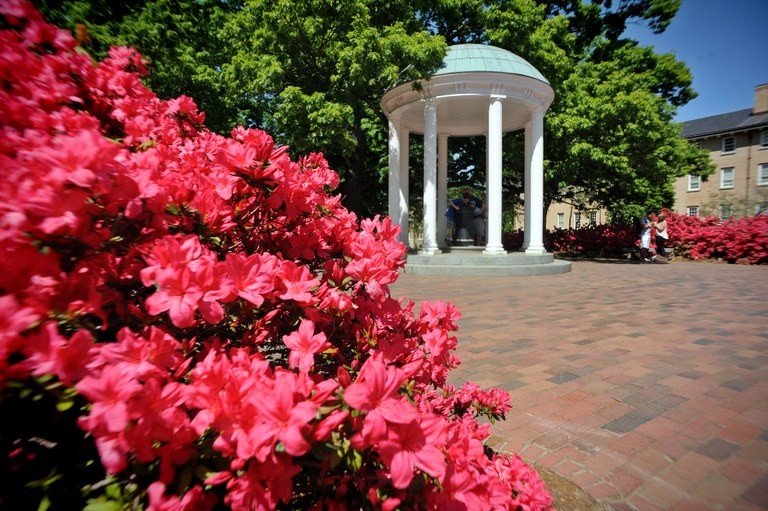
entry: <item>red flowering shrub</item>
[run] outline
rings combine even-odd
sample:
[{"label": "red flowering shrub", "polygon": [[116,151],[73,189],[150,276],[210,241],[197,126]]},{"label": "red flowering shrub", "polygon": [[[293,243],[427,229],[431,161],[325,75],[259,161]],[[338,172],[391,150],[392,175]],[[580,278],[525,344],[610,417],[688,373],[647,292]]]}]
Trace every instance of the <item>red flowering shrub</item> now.
[{"label": "red flowering shrub", "polygon": [[[664,211],[667,215],[668,231],[670,238],[667,248],[673,248],[677,255],[695,260],[711,258],[721,259],[731,263],[748,264],[768,264],[768,215],[763,215],[722,222],[716,217],[701,218]],[[627,249],[639,246],[639,237],[633,226],[606,224],[573,229],[556,229],[544,233],[544,245],[547,250],[569,256],[582,256],[621,257]],[[524,234],[522,230],[504,235],[504,245],[507,250],[520,250],[523,244]],[[652,235],[652,246],[656,238]]]},{"label": "red flowering shrub", "polygon": [[424,303],[418,314],[412,301],[394,301],[387,286],[398,277],[405,251],[388,217],[358,221],[331,193],[339,179],[319,153],[293,160],[262,131],[235,128],[228,139],[207,131],[193,101],[185,97],[163,102],[139,82],[143,62],[133,50],[115,47],[106,61],[94,63],[65,32],[47,24],[27,2],[5,0],[0,5],[4,19],[0,33],[0,161],[3,171],[0,192],[0,423],[0,508],[82,509],[87,503],[99,509],[197,510],[216,509],[549,509],[551,498],[535,472],[517,457],[484,452],[490,425],[479,420],[504,418],[510,396],[499,390],[484,391],[469,383],[458,389],[446,383],[449,371],[456,366],[456,308],[444,302]]},{"label": "red flowering shrub", "polygon": [[692,259],[718,258],[731,263],[750,264],[768,264],[768,216],[762,215],[723,222],[717,217],[704,218],[668,213],[668,228],[672,244],[675,248],[676,253]]},{"label": "red flowering shrub", "polygon": [[[581,256],[620,257],[626,249],[635,244],[637,236],[631,227],[609,224],[587,226],[577,229],[556,229],[545,231],[543,240],[546,250],[569,256]],[[503,240],[506,250],[521,250],[523,243],[524,234],[521,229],[513,233],[506,234]]]},{"label": "red flowering shrub", "polygon": [[556,229],[545,234],[545,246],[551,246],[551,250],[570,255],[587,255],[609,257],[620,256],[626,248],[632,246],[637,237],[630,227],[610,224],[588,225],[577,229]]},{"label": "red flowering shrub", "polygon": [[723,257],[727,262],[743,264],[768,264],[768,215],[759,215],[725,223],[723,227]]}]

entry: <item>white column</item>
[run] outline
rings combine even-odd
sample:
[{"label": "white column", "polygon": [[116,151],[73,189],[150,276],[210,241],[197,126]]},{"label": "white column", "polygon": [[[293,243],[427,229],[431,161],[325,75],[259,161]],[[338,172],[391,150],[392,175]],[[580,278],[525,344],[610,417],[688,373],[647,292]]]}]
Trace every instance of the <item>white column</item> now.
[{"label": "white column", "polygon": [[507,253],[503,248],[501,236],[502,224],[501,220],[502,200],[502,100],[504,96],[491,95],[490,100],[488,118],[487,169],[487,230],[486,235],[487,243],[483,255],[499,255]]},{"label": "white column", "polygon": [[531,123],[529,122],[525,125],[524,138],[524,226],[524,238],[522,250],[526,250],[530,244],[531,226],[530,222],[531,218],[531,203],[529,199],[531,196],[531,157],[532,153],[531,132]]},{"label": "white column", "polygon": [[526,211],[530,202],[530,229],[529,243],[524,253],[531,254],[542,254],[546,252],[543,243],[543,145],[543,125],[544,109],[539,108],[532,111],[531,128],[531,138],[532,148],[530,164],[531,168],[530,177],[530,198],[526,196]]},{"label": "white column", "polygon": [[437,242],[440,247],[448,247],[445,241],[447,234],[447,218],[445,214],[448,202],[447,191],[448,175],[447,177],[448,159],[448,135],[441,133],[438,137],[438,165],[437,188]]},{"label": "white column", "polygon": [[437,110],[434,98],[426,98],[425,103],[424,157],[424,181],[423,204],[424,215],[423,220],[424,231],[422,249],[418,252],[423,255],[441,254],[436,242],[436,191],[437,169]]},{"label": "white column", "polygon": [[388,213],[393,222],[401,227],[401,232],[399,240],[408,245],[408,147],[408,131],[401,129],[400,118],[397,114],[389,119],[389,135],[388,202]]},{"label": "white column", "polygon": [[405,129],[401,127],[399,139],[400,146],[399,153],[400,157],[399,178],[400,187],[399,198],[400,217],[399,224],[401,227],[400,241],[409,246],[409,150],[409,130]]},{"label": "white column", "polygon": [[401,216],[400,203],[401,186],[400,183],[400,153],[399,130],[399,117],[393,117],[388,120],[389,131],[388,148],[388,214],[393,223],[400,225]]}]

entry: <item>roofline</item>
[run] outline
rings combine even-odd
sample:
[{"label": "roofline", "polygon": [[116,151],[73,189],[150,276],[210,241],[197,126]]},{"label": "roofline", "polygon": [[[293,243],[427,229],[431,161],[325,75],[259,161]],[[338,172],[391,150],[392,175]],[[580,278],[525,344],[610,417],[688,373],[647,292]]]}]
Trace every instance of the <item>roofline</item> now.
[{"label": "roofline", "polygon": [[[768,118],[766,121],[745,126],[730,126],[726,128],[709,131],[700,132],[693,135],[687,136],[680,134],[687,140],[693,140],[707,138],[719,135],[740,133],[758,130],[768,128]],[[752,108],[745,108],[737,110],[689,120],[679,123],[682,130],[688,124],[712,118],[730,115],[748,111],[752,113]],[[762,112],[756,115],[762,115]]]},{"label": "roofline", "polygon": [[759,131],[763,129],[768,129],[768,121],[765,122],[744,127],[733,127],[726,129],[704,132],[688,136],[682,135],[686,140],[693,140],[707,138],[719,135],[742,133],[752,131]]},{"label": "roofline", "polygon": [[531,75],[522,73],[479,70],[476,71],[468,71],[444,73],[437,73],[433,75],[428,79],[421,81],[426,81],[431,80],[437,77],[444,77],[463,76],[471,74],[474,75],[481,75],[485,74],[494,75],[503,75],[518,76],[541,82],[551,87],[552,87],[551,83],[544,77],[531,76]]}]

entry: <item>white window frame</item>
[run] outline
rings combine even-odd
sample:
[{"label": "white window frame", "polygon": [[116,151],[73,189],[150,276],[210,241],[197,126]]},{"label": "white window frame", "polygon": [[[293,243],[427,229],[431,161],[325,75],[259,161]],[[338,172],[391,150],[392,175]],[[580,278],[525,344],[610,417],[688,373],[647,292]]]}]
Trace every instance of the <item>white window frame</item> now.
[{"label": "white window frame", "polygon": [[[730,189],[734,188],[735,178],[735,167],[722,167],[720,174],[720,189]],[[730,175],[730,182],[726,181],[726,175],[728,172]]]},{"label": "white window frame", "polygon": [[693,175],[689,174],[688,177],[688,192],[700,191],[701,187],[701,177],[697,175]]},{"label": "white window frame", "polygon": [[589,214],[590,225],[596,225],[597,223],[597,211],[590,211]]},{"label": "white window frame", "polygon": [[698,217],[699,215],[699,206],[695,205],[697,206],[688,206],[686,209],[686,214],[689,216]]},{"label": "white window frame", "polygon": [[768,163],[760,163],[757,167],[757,186],[764,186],[768,185]]},{"label": "white window frame", "polygon": [[556,228],[561,229],[563,229],[565,226],[564,213],[562,212],[558,212],[557,215],[556,224]]},{"label": "white window frame", "polygon": [[733,207],[729,204],[719,204],[718,209],[718,215],[723,222],[728,221],[733,215]]},{"label": "white window frame", "polygon": [[574,228],[578,230],[581,226],[581,212],[575,212],[574,215]]},{"label": "white window frame", "polygon": [[[721,140],[721,154],[731,154],[735,153],[736,149],[736,137],[723,137]],[[732,147],[732,148],[728,149],[727,146],[731,144],[727,143],[730,141],[732,143]]]},{"label": "white window frame", "polygon": [[762,149],[768,149],[768,130],[764,130],[760,133],[759,140],[759,148]]}]

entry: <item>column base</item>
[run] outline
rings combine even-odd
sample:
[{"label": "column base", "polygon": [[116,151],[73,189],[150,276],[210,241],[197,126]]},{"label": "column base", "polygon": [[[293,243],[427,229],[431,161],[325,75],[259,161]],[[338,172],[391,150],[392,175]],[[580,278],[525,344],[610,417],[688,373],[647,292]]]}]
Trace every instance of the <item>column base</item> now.
[{"label": "column base", "polygon": [[492,256],[506,255],[507,251],[502,247],[496,247],[486,246],[482,253],[483,255]]},{"label": "column base", "polygon": [[546,249],[543,246],[539,247],[532,246],[525,249],[525,253],[528,254],[533,254],[538,255],[547,253]]},{"label": "column base", "polygon": [[418,255],[426,256],[430,256],[442,254],[442,250],[439,249],[441,248],[423,248],[418,250]]}]

